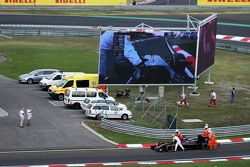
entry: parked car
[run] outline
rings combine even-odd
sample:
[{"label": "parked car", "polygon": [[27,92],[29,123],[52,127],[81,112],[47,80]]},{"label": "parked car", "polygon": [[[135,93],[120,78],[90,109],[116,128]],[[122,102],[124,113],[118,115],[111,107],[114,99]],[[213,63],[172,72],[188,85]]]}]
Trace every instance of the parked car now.
[{"label": "parked car", "polygon": [[88,117],[94,118],[100,120],[102,118],[116,118],[124,120],[131,119],[132,117],[132,113],[128,110],[122,110],[118,108],[118,107],[111,104],[101,103],[95,103],[97,104],[89,105],[87,110],[85,111],[85,115]]},{"label": "parked car", "polygon": [[55,72],[53,73],[48,76],[47,76],[44,78],[39,82],[39,86],[43,89],[46,89],[47,90],[50,86],[55,85],[55,84],[63,79],[63,77],[70,75],[72,75],[85,74],[82,72]]},{"label": "parked car", "polygon": [[112,101],[115,101],[115,99],[107,94],[101,90],[97,88],[68,88],[65,94],[64,99],[64,104],[67,106],[75,108],[81,108],[81,106],[80,104],[86,99],[84,98],[95,99],[104,99]]},{"label": "parked car", "polygon": [[126,105],[120,103],[115,101],[105,99],[101,98],[85,98],[85,99],[81,104],[81,108],[85,111],[87,110],[89,105],[92,105],[98,103],[102,103],[111,104],[118,107],[118,108],[123,110],[123,109],[127,110],[127,109]]},{"label": "parked car", "polygon": [[18,81],[21,83],[29,83],[27,84],[37,83],[45,77],[55,72],[59,72],[61,70],[53,69],[40,69],[32,71],[31,72],[27,74],[23,74],[18,77]]},{"label": "parked car", "polygon": [[72,75],[66,76],[59,82],[55,85],[53,85],[48,89],[48,93],[51,97],[56,98],[57,98],[62,101],[63,99],[64,101],[64,94],[65,94],[67,89],[72,87],[75,88],[82,88],[97,87],[98,81],[98,74],[78,74],[76,75]]}]

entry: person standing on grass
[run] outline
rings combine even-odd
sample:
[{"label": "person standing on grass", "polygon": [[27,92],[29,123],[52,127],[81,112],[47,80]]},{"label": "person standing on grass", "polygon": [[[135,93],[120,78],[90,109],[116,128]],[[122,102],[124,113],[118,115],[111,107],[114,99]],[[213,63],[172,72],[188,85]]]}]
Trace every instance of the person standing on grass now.
[{"label": "person standing on grass", "polygon": [[181,97],[180,106],[181,108],[182,106],[183,102],[188,108],[188,104],[186,98],[186,94],[183,93],[179,96]]},{"label": "person standing on grass", "polygon": [[231,95],[230,102],[232,105],[234,102],[235,97],[236,93],[234,86],[231,91]]},{"label": "person standing on grass", "polygon": [[217,104],[216,101],[216,97],[217,99],[216,94],[214,90],[211,90],[209,97],[210,100],[209,105],[210,106],[213,104],[215,108]]},{"label": "person standing on grass", "polygon": [[32,115],[32,109],[28,108],[26,113],[27,115],[27,126],[30,126]]},{"label": "person standing on grass", "polygon": [[19,123],[20,128],[21,128],[25,127],[23,125],[25,112],[24,111],[25,108],[23,108],[19,111],[20,125]]}]

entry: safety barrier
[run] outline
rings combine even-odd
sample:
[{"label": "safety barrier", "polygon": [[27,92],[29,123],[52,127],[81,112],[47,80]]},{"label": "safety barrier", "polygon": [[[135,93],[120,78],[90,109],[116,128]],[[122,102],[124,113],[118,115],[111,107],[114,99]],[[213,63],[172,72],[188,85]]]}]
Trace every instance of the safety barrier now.
[{"label": "safety barrier", "polygon": [[[8,24],[2,25],[0,23],[0,34],[8,36],[66,36],[64,37],[71,36],[99,36],[100,34],[98,27],[84,26],[74,26],[54,25],[6,25]],[[218,43],[217,41],[216,47],[222,49],[230,50],[240,52],[246,53],[250,53],[250,50],[248,46],[242,46],[225,43]]]},{"label": "safety barrier", "polygon": [[[104,119],[102,119],[101,122],[101,127],[108,130],[115,132],[121,133],[138,136],[145,137],[160,139],[172,139],[172,134],[176,131],[173,129],[158,129],[142,127],[123,123],[116,121]],[[212,130],[216,135],[218,137],[235,136],[237,135],[250,134],[250,125],[240,125],[240,126],[220,127],[212,128]],[[194,138],[203,131],[203,128],[198,128],[196,129],[180,129],[182,133],[184,136],[188,136],[190,138]]]},{"label": "safety barrier", "polygon": [[228,50],[237,52],[250,53],[250,49],[249,46],[241,46],[225,43],[217,43],[216,46],[216,48]]}]

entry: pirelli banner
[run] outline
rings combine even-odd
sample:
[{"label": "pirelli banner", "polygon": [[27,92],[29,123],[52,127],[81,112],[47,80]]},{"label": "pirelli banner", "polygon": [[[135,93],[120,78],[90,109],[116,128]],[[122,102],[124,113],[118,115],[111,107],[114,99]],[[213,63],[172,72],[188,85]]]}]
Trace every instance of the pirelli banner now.
[{"label": "pirelli banner", "polygon": [[197,3],[198,5],[203,6],[203,5],[206,6],[204,5],[209,6],[250,6],[250,0],[198,0]]},{"label": "pirelli banner", "polygon": [[127,4],[127,0],[0,0],[0,5],[16,5],[35,6],[35,5],[40,6],[44,5],[55,6],[73,6],[78,5],[76,6],[93,5],[125,5]]}]

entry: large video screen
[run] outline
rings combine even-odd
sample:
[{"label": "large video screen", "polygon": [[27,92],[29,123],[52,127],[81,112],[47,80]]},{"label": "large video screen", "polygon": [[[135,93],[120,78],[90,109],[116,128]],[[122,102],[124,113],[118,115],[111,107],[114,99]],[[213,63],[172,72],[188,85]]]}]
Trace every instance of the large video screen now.
[{"label": "large video screen", "polygon": [[168,84],[194,84],[194,74],[196,66],[195,64],[197,43],[197,32],[177,31],[165,32],[161,31],[145,32],[134,32],[130,31],[126,32],[118,31],[102,31],[100,37],[100,46],[99,69],[99,84],[114,85],[154,85],[159,84],[163,85]]},{"label": "large video screen", "polygon": [[218,18],[215,18],[200,26],[199,31],[199,42],[198,55],[197,72],[197,76],[198,76],[205,71],[211,66],[214,64],[215,55],[216,41],[217,20],[217,19]]}]

